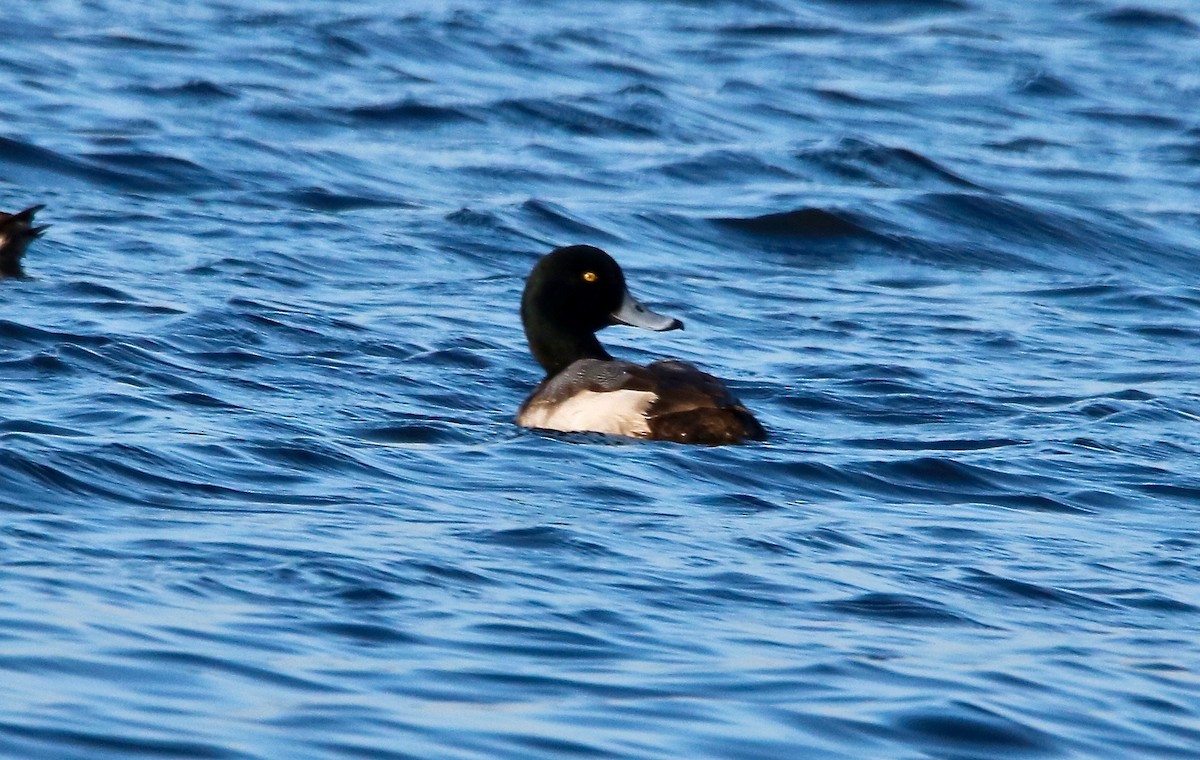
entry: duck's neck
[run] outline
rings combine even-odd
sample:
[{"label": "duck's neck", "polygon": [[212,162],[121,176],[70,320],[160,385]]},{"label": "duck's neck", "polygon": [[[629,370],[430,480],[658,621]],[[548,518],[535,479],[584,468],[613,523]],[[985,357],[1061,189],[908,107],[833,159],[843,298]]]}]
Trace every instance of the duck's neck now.
[{"label": "duck's neck", "polygon": [[588,358],[604,360],[612,360],[611,356],[603,347],[592,332],[579,333],[565,330],[546,320],[526,315],[524,321],[526,335],[531,352],[540,365],[545,369],[548,377],[553,377],[572,363],[580,359]]}]

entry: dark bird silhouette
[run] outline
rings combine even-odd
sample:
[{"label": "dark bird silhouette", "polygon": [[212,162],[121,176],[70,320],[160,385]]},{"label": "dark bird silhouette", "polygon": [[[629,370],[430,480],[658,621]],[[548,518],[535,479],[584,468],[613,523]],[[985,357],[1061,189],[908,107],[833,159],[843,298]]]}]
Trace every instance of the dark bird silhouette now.
[{"label": "dark bird silhouette", "polygon": [[45,206],[37,205],[13,214],[0,212],[0,277],[21,277],[25,275],[22,265],[22,258],[29,244],[46,230],[48,225],[34,226],[34,215]]}]

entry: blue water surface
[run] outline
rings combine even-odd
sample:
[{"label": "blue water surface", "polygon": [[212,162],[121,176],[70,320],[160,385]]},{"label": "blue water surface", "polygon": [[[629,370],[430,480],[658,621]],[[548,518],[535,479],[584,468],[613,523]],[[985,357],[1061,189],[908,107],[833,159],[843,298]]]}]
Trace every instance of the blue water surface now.
[{"label": "blue water surface", "polygon": [[[47,204],[38,219],[54,226],[28,251],[28,278],[0,284],[0,758],[1196,758],[1200,750],[1200,7],[1190,0],[770,0],[511,3],[45,0],[6,13],[0,52],[0,210]],[[601,337],[623,358],[682,357],[726,379],[772,434],[767,443],[715,449],[519,430],[513,412],[540,378],[516,316],[523,280],[538,255],[571,242],[601,245],[622,262],[637,296],[687,323],[686,333],[607,330]]]}]

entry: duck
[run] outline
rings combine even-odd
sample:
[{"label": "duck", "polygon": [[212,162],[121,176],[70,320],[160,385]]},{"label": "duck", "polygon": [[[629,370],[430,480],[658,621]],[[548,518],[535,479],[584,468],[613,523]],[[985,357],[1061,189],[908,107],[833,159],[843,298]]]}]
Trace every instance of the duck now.
[{"label": "duck", "polygon": [[23,277],[25,273],[22,266],[22,258],[28,245],[45,231],[49,225],[33,226],[34,215],[43,209],[45,205],[36,205],[12,214],[0,212],[0,278],[11,277]]},{"label": "duck", "polygon": [[630,294],[620,265],[606,252],[589,244],[560,247],[538,259],[526,281],[519,310],[530,352],[547,374],[517,411],[516,424],[523,427],[566,432],[588,432],[691,444],[717,445],[766,440],[766,431],[750,411],[731,393],[721,380],[682,360],[666,359],[643,365],[612,358],[596,337],[597,331],[612,325],[625,325],[661,332],[684,328],[681,320],[653,312]]}]

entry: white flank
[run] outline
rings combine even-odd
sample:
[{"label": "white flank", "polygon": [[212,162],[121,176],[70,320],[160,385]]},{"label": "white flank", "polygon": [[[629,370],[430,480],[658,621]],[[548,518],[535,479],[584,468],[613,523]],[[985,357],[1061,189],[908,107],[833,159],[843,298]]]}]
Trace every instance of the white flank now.
[{"label": "white flank", "polygon": [[657,395],[649,391],[617,390],[605,392],[582,391],[568,399],[556,404],[532,404],[517,418],[517,423],[522,426],[571,432],[594,432],[639,437],[648,435],[650,431],[644,414]]}]

